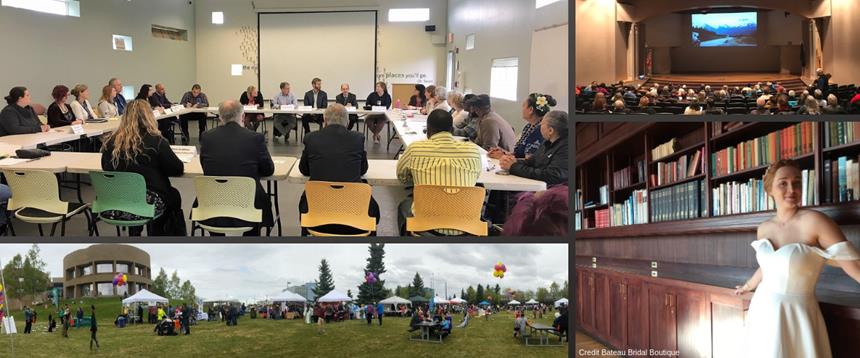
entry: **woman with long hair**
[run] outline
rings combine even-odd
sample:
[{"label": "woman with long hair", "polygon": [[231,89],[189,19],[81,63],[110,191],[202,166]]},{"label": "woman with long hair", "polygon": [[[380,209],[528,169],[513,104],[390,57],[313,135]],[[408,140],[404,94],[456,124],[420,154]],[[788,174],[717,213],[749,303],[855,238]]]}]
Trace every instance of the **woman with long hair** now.
[{"label": "woman with long hair", "polygon": [[[142,99],[136,99],[129,104],[116,131],[106,138],[102,151],[102,169],[108,171],[117,171],[134,172],[143,175],[146,181],[147,202],[155,205],[156,217],[151,223],[149,235],[176,234],[164,225],[171,214],[181,211],[181,197],[179,192],[170,185],[169,177],[183,175],[184,165],[173,152],[167,140],[161,134],[148,102]],[[116,211],[105,211],[100,216],[123,220],[136,220],[143,219],[132,214]],[[130,234],[140,234],[143,228],[129,228]]]},{"label": "woman with long hair", "polygon": [[776,205],[776,215],[758,226],[757,239],[750,244],[756,252],[756,258],[760,266],[750,279],[741,286],[736,286],[735,295],[754,291],[746,322],[747,352],[749,357],[831,357],[827,329],[815,295],[816,284],[825,263],[838,265],[852,278],[860,284],[860,254],[832,219],[816,210],[801,208],[802,176],[798,164],[792,160],[781,160],[769,166],[764,178],[764,187]]}]

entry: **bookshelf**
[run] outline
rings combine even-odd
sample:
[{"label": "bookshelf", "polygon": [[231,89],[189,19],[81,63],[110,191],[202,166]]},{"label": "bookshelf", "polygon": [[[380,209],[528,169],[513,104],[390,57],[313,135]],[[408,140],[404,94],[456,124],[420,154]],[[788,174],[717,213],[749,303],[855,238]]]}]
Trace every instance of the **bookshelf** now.
[{"label": "bookshelf", "polygon": [[[577,218],[577,238],[590,238],[652,235],[744,231],[752,230],[772,214],[761,180],[769,164],[776,160],[790,158],[799,162],[804,180],[804,206],[815,208],[847,223],[860,222],[860,122],[658,122],[649,124],[630,123],[629,128],[615,124],[613,130],[607,133],[592,129],[584,131],[589,136],[599,135],[597,139],[580,138],[578,126],[577,141],[589,144],[577,147],[576,187],[585,192],[586,201],[598,197],[597,188],[605,185],[608,189],[608,203],[585,210]],[[595,227],[595,211],[610,211],[610,227]],[[652,149],[670,142],[671,152],[655,158]],[[731,168],[725,167],[717,171],[717,165],[726,165],[732,160]]]}]

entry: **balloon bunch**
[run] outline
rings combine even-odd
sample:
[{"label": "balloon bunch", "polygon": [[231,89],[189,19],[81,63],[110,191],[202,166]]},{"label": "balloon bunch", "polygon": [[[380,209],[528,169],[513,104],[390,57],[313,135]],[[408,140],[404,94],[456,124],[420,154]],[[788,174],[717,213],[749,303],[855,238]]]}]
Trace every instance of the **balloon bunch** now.
[{"label": "balloon bunch", "polygon": [[497,263],[494,267],[494,269],[493,276],[499,278],[503,278],[506,271],[506,266],[501,262],[497,262]]},{"label": "balloon bunch", "polygon": [[116,286],[123,286],[127,284],[127,276],[128,275],[119,273],[113,279],[113,285]]},{"label": "balloon bunch", "polygon": [[0,309],[1,311],[4,307],[5,303],[5,291],[3,290],[3,286],[4,285],[0,284]]},{"label": "balloon bunch", "polygon": [[366,276],[365,277],[365,282],[371,285],[375,284],[378,280],[378,279],[375,273],[371,272],[367,272]]}]

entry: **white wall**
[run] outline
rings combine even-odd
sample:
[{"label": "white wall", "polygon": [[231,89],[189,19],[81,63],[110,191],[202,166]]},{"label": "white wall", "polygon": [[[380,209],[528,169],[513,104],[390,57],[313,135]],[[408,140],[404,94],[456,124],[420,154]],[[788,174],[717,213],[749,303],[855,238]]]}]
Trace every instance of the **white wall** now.
[{"label": "white wall", "polygon": [[[249,85],[257,85],[257,74],[252,70],[245,70],[242,76],[230,76],[230,64],[252,65],[256,58],[251,61],[243,58],[241,47],[243,36],[239,31],[244,25],[256,32],[257,26],[257,11],[324,11],[377,9],[379,13],[377,67],[378,79],[390,83],[425,83],[430,84],[444,82],[445,68],[445,44],[433,45],[432,36],[444,36],[446,32],[446,0],[423,1],[419,0],[316,0],[311,2],[303,1],[254,0],[255,10],[250,0],[207,0],[196,2],[197,46],[197,78],[212,102],[216,103],[228,99],[237,99]],[[430,8],[430,21],[426,23],[390,23],[386,20],[389,8],[426,7]],[[314,44],[304,39],[286,39],[282,46],[294,46],[297,51],[312,50],[314,46],[329,46],[329,44]],[[301,94],[310,89],[310,83],[297,83],[290,79],[282,79],[291,83],[295,94]],[[224,11],[224,25],[212,25],[211,20],[211,11]],[[263,95],[270,99],[278,88],[261,88]],[[436,24],[436,33],[425,33],[424,25]],[[340,82],[343,80],[322,78],[324,82]],[[362,100],[368,93],[356,93]],[[256,47],[256,37],[252,35],[252,45]],[[344,54],[344,60],[349,61],[349,54]],[[283,60],[288,63],[291,59],[287,58]]]},{"label": "white wall", "polygon": [[[11,87],[22,85],[30,89],[34,102],[46,105],[53,101],[49,93],[56,84],[64,84],[70,88],[79,83],[88,85],[93,103],[101,94],[101,89],[111,77],[119,77],[125,85],[134,85],[137,90],[141,84],[161,82],[165,84],[170,99],[176,101],[193,84],[195,63],[193,6],[186,1],[164,0],[129,1],[121,0],[85,0],[80,3],[81,17],[65,17],[0,6],[0,41],[4,49],[0,62],[3,73],[0,77],[0,89],[5,97]],[[188,30],[188,41],[176,41],[151,37],[152,24]],[[133,52],[112,50],[112,34],[126,35],[133,37]]]},{"label": "white wall", "polygon": [[[449,0],[449,31],[454,34],[454,42],[451,48],[460,49],[456,57],[459,62],[464,84],[462,88],[477,94],[489,94],[491,65],[493,58],[519,57],[517,101],[510,101],[493,98],[492,103],[495,110],[519,131],[525,122],[521,118],[521,103],[531,91],[528,87],[532,36],[534,29],[567,22],[569,1],[563,0],[536,10],[534,0]],[[466,35],[476,33],[475,50],[465,50]],[[567,97],[569,92],[563,93],[549,93],[555,97]],[[550,52],[545,56],[556,56],[557,54]]]}]

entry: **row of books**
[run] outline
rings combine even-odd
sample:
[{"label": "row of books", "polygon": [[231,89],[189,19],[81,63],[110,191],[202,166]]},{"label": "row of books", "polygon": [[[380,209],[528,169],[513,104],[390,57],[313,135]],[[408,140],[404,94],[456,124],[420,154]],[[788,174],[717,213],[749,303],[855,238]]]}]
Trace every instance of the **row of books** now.
[{"label": "row of books", "polygon": [[[713,206],[712,215],[715,216],[748,213],[775,209],[775,203],[765,190],[764,179],[752,178],[745,182],[732,182],[722,183],[717,187],[712,188],[712,202]],[[801,189],[800,206],[807,206],[819,205],[815,189],[816,176],[815,171],[810,169],[801,171]]]},{"label": "row of books", "polygon": [[575,211],[584,209],[583,194],[581,189],[576,189],[575,193],[574,204],[574,209]]},{"label": "row of books", "polygon": [[599,188],[599,205],[608,204],[609,200],[609,192],[608,185],[604,185],[600,187]]},{"label": "row of books", "polygon": [[580,212],[575,212],[575,230],[581,230],[582,228],[582,213]]},{"label": "row of books", "polygon": [[[635,169],[632,166],[624,168],[613,173],[613,188],[618,189],[628,187],[632,185],[644,182],[645,172],[644,161],[637,161]],[[637,176],[633,177],[634,172]]]},{"label": "row of books", "polygon": [[844,156],[840,156],[835,160],[824,160],[824,197],[826,202],[831,203],[838,203],[856,200],[860,200],[860,155],[855,159]]},{"label": "row of books", "polygon": [[704,160],[701,159],[704,155],[704,148],[700,148],[691,155],[684,154],[676,160],[668,162],[658,162],[657,165],[656,173],[650,175],[651,186],[658,186],[672,183],[692,177],[704,173]]},{"label": "row of books", "polygon": [[611,211],[611,226],[617,226],[648,223],[648,217],[647,190],[634,190],[629,197],[621,203],[617,203],[610,207]]},{"label": "row of books", "polygon": [[711,171],[713,176],[727,175],[735,172],[766,165],[784,159],[796,157],[813,151],[813,122],[802,122],[784,129],[773,132],[763,136],[740,143],[734,146],[723,149],[711,154]]},{"label": "row of books", "polygon": [[653,191],[649,194],[651,197],[651,221],[654,222],[678,220],[690,219],[707,216],[707,206],[705,198],[705,186],[703,180],[696,180]]},{"label": "row of books", "polygon": [[605,228],[610,226],[610,208],[595,210],[595,228]]},{"label": "row of books", "polygon": [[852,143],[856,141],[860,141],[860,123],[844,121],[838,122],[827,122],[824,127],[824,136],[825,140],[824,147],[829,147]]},{"label": "row of books", "polygon": [[666,156],[673,154],[678,146],[678,142],[676,138],[672,138],[667,142],[659,145],[651,150],[651,160],[657,160]]},{"label": "row of books", "polygon": [[714,137],[723,133],[728,132],[744,125],[744,122],[713,122],[711,125],[711,136]]}]

